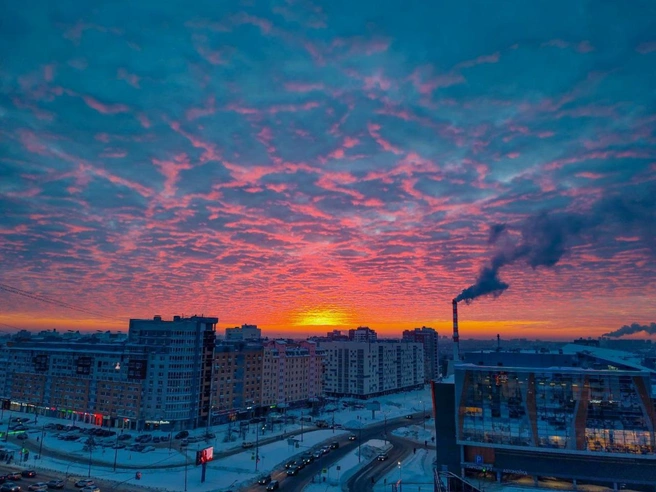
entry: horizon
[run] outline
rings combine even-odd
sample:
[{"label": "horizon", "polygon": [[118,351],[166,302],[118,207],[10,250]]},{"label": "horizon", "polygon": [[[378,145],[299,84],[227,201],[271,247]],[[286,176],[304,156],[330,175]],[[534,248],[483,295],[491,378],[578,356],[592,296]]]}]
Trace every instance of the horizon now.
[{"label": "horizon", "polygon": [[382,334],[424,326],[451,332],[451,299],[459,299],[462,335],[560,339],[599,336],[635,325],[648,327],[634,336],[656,336],[656,104],[656,39],[651,22],[656,6],[612,4],[579,6],[560,0],[544,5],[518,1],[503,10],[493,3],[377,2],[247,2],[199,0],[186,6],[145,1],[127,5],[94,1],[64,4],[41,1],[6,5],[7,28],[0,35],[0,133],[5,151],[0,156],[0,326],[37,327],[117,326],[130,317],[148,317],[157,312],[215,312],[225,325],[239,326],[243,320],[295,335],[367,324]]}]

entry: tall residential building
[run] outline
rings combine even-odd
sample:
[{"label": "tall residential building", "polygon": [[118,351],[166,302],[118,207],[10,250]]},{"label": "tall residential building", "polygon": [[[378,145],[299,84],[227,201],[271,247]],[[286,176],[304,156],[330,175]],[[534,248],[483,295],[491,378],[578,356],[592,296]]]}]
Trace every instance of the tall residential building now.
[{"label": "tall residential building", "polygon": [[226,328],[225,333],[225,341],[257,341],[261,339],[261,330],[255,325],[251,325],[245,324],[240,327]]},{"label": "tall residential building", "polygon": [[163,321],[159,315],[151,319],[130,319],[128,340],[133,343],[163,350],[150,358],[148,379],[144,394],[143,409],[145,414],[155,420],[175,422],[184,427],[196,427],[207,422],[210,412],[210,400],[212,377],[213,356],[216,337],[215,332],[218,318],[193,316],[189,318],[175,316],[172,321]]},{"label": "tall residential building", "polygon": [[359,327],[356,329],[350,329],[348,333],[348,337],[349,341],[358,342],[372,342],[377,340],[377,333],[373,330],[368,327]]},{"label": "tall residential building", "polygon": [[424,327],[404,331],[402,336],[404,340],[421,343],[424,349],[424,373],[426,382],[440,378],[439,345],[439,335],[433,328]]},{"label": "tall residential building", "polygon": [[310,341],[292,342],[281,340],[273,340],[264,344],[262,386],[261,404],[267,406],[277,405],[281,406],[320,397],[323,393],[322,377],[323,371],[323,352],[317,348],[315,343]]},{"label": "tall residential building", "polygon": [[260,406],[261,402],[263,363],[263,345],[242,342],[226,343],[217,344],[215,349],[213,395],[212,402],[213,416],[219,419],[225,415],[252,407]]},{"label": "tall residential building", "polygon": [[572,482],[572,489],[582,482],[606,484],[617,491],[621,484],[639,490],[653,490],[656,474],[656,401],[653,388],[656,372],[643,366],[627,353],[588,346],[569,344],[557,351],[505,352],[500,351],[467,353],[455,364],[454,376],[432,386],[436,421],[437,467],[466,476],[476,476],[483,468],[501,483],[518,475],[537,477],[548,476]]},{"label": "tall residential building", "polygon": [[424,382],[424,350],[422,345],[417,343],[392,341],[366,342],[343,341],[323,342],[318,345],[326,354],[324,389],[326,395],[339,397],[344,396],[363,398],[392,393],[402,390],[422,386]]}]

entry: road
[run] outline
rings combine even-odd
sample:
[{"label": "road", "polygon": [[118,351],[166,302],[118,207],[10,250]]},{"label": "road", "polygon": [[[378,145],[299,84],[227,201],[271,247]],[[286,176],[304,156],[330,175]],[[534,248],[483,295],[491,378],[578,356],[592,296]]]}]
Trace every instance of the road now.
[{"label": "road", "polygon": [[[80,491],[74,485],[77,480],[88,477],[78,475],[66,477],[66,473],[61,473],[48,471],[44,471],[37,469],[37,476],[33,478],[23,478],[15,483],[21,486],[22,491],[27,491],[30,484],[38,482],[47,482],[53,479],[61,479],[65,481],[65,485],[63,491]],[[116,483],[111,481],[95,479],[92,475],[92,478],[96,484],[104,492],[127,492],[130,490],[144,490],[140,489],[127,482],[134,481],[134,476],[122,483]],[[0,475],[25,469],[30,469],[30,467],[25,467],[7,466],[3,464],[0,467]]]},{"label": "road", "polygon": [[[355,441],[349,441],[347,434],[336,440],[340,445],[339,449],[334,450],[311,463],[301,470],[297,476],[287,476],[285,468],[278,468],[271,473],[272,479],[280,481],[280,490],[287,492],[300,492],[311,482],[313,477],[320,475],[323,468],[328,468],[347,454],[358,447],[359,443],[365,444],[369,439],[382,439],[386,429],[388,436],[392,430],[407,425],[416,420],[410,421],[403,417],[388,420],[387,423],[378,423],[353,432],[360,439]],[[401,451],[398,451],[398,456],[405,456],[413,448],[401,440],[391,437],[390,442],[398,441]],[[256,484],[244,490],[250,492],[262,492],[264,487]],[[396,445],[394,450],[390,452],[390,459],[387,463],[394,467],[397,460],[392,462],[392,452],[396,453]],[[415,419],[423,418],[423,413],[413,414]],[[359,491],[360,489],[350,489]]]},{"label": "road", "polygon": [[388,473],[413,452],[413,448],[416,448],[416,443],[412,443],[407,440],[392,436],[390,436],[389,440],[393,447],[388,454],[388,459],[384,461],[375,461],[357,472],[347,483],[348,490],[360,492],[372,492],[374,483],[372,482],[372,478],[376,481]]}]

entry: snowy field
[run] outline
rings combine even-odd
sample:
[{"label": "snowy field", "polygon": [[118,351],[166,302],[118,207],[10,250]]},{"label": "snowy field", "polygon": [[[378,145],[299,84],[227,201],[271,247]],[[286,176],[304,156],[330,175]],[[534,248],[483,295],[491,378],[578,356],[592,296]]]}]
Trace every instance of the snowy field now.
[{"label": "snowy field", "polygon": [[329,467],[325,476],[326,480],[324,482],[322,476],[315,476],[313,482],[303,489],[307,492],[317,492],[340,491],[343,484],[347,482],[357,471],[375,459],[381,452],[391,447],[382,440],[370,440],[361,446],[361,458],[359,458],[359,451],[355,449]]}]

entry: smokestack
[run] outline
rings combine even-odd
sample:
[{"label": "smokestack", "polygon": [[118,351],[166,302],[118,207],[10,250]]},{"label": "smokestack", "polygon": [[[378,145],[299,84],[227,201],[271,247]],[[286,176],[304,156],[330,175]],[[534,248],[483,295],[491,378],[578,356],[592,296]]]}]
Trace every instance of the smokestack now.
[{"label": "smokestack", "polygon": [[457,300],[453,299],[452,303],[453,307],[453,348],[454,362],[459,361],[459,340],[458,325],[458,321]]},{"label": "smokestack", "polygon": [[501,351],[500,340],[500,334],[497,334],[497,352],[499,352]]}]

